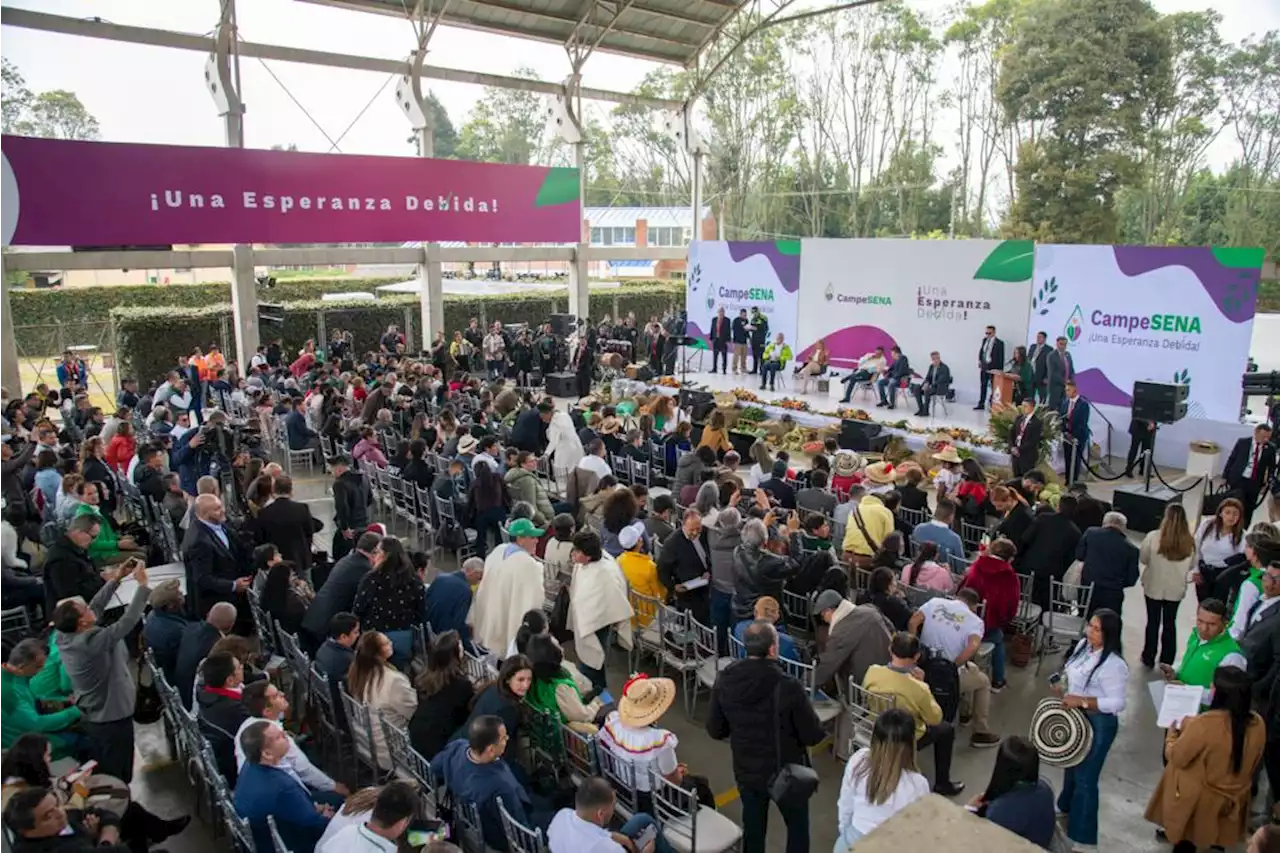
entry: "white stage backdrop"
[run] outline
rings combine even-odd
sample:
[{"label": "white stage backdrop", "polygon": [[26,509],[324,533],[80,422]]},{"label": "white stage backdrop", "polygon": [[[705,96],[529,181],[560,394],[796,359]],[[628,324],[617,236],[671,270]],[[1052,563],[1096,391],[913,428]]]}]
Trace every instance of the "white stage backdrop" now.
[{"label": "white stage backdrop", "polygon": [[976,402],[979,386],[978,352],[986,325],[994,325],[1005,344],[1006,361],[1027,335],[1034,247],[1031,241],[840,239],[808,239],[802,241],[799,338],[802,358],[823,338],[836,363],[843,367],[878,346],[900,346],[917,373],[925,373],[931,351],[937,350],[952,372],[959,401]]},{"label": "white stage backdrop", "polygon": [[740,309],[758,307],[768,319],[771,339],[778,332],[782,332],[786,341],[795,350],[801,245],[799,241],[747,242],[698,241],[690,244],[686,296],[687,323],[686,334],[698,338],[706,347],[712,319],[721,306],[730,320],[737,316]]},{"label": "white stage backdrop", "polygon": [[[1238,423],[1241,400],[1240,380],[1248,358],[1261,260],[1261,250],[1174,247],[1039,245],[1035,257],[1035,291],[1029,333],[1045,330],[1051,341],[1059,335],[1067,337],[1081,393],[1096,404],[1129,408],[1135,380],[1189,384],[1188,418]],[[1126,429],[1127,418],[1115,427]]]}]

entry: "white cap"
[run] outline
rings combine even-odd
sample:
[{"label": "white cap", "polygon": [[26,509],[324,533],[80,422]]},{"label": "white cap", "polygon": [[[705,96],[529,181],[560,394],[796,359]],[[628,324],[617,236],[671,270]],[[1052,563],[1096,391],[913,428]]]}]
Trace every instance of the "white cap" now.
[{"label": "white cap", "polygon": [[642,533],[644,528],[642,524],[637,523],[623,528],[618,534],[619,542],[623,549],[630,550],[640,542]]}]

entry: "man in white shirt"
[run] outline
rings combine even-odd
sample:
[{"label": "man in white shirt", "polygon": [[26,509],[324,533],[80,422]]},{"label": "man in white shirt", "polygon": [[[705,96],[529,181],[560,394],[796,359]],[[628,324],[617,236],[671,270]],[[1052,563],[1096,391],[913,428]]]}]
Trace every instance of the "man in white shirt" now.
[{"label": "man in white shirt", "polygon": [[965,588],[959,591],[955,599],[936,597],[926,602],[910,617],[907,630],[919,636],[923,646],[951,661],[957,666],[961,696],[968,698],[974,730],[969,742],[975,747],[993,747],[999,744],[1001,738],[989,729],[989,715],[991,681],[973,662],[985,631],[983,620],[975,612],[981,600],[976,590]]},{"label": "man in white shirt", "polygon": [[[240,737],[246,728],[254,723],[265,720],[283,731],[282,721],[289,708],[288,698],[271,681],[261,680],[246,686],[242,693],[242,702],[253,716],[242,723],[234,738],[237,768],[242,767],[246,761]],[[331,804],[336,808],[340,807],[349,791],[346,786],[334,780],[314,765],[293,739],[285,732],[289,742],[288,750],[277,766],[289,774],[310,791],[314,801]]]},{"label": "man in white shirt", "polygon": [[589,777],[580,784],[575,799],[575,809],[561,809],[550,824],[547,834],[550,853],[669,853],[671,847],[657,830],[654,820],[650,815],[642,813],[635,815],[614,832],[607,830],[615,809],[616,797],[611,784],[601,777]]},{"label": "man in white shirt", "polygon": [[332,836],[327,832],[315,848],[316,853],[395,853],[398,849],[398,840],[406,833],[418,810],[420,801],[414,788],[408,782],[390,782],[382,788],[366,821],[350,822]]},{"label": "man in white shirt", "polygon": [[501,454],[501,447],[496,437],[492,436],[486,436],[477,443],[477,453],[472,462],[472,471],[480,464],[485,464],[496,474],[502,475],[502,469],[497,457]]},{"label": "man in white shirt", "polygon": [[602,439],[596,438],[590,441],[586,449],[586,454],[579,462],[577,467],[593,473],[601,479],[607,476],[612,476],[613,472],[605,458],[606,450]]}]

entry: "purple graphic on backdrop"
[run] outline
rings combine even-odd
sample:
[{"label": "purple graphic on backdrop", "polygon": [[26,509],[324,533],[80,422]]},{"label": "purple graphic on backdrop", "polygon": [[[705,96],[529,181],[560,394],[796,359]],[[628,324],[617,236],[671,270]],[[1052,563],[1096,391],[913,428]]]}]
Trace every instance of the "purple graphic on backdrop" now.
[{"label": "purple graphic on backdrop", "polygon": [[794,293],[798,291],[800,272],[800,241],[759,241],[757,242],[731,242],[727,243],[730,259],[739,263],[755,255],[763,255],[773,267],[779,282],[787,292]]},{"label": "purple graphic on backdrop", "polygon": [[[827,335],[824,339],[831,359],[839,366],[848,368],[853,366],[864,355],[882,346],[888,358],[891,349],[898,344],[893,337],[877,326],[859,325],[842,329]],[[801,351],[797,357],[800,361],[810,357],[817,343]]]},{"label": "purple graphic on backdrop", "polygon": [[1213,248],[1208,247],[1130,246],[1115,246],[1114,251],[1117,268],[1131,278],[1140,276],[1153,270],[1171,266],[1182,266],[1194,273],[1224,317],[1234,323],[1248,322],[1255,314],[1257,290],[1261,276],[1260,260],[1254,267],[1225,265]]},{"label": "purple graphic on backdrop", "polygon": [[1114,385],[1099,368],[1090,368],[1076,374],[1075,380],[1079,392],[1092,403],[1125,407],[1130,407],[1133,401],[1131,395]]}]

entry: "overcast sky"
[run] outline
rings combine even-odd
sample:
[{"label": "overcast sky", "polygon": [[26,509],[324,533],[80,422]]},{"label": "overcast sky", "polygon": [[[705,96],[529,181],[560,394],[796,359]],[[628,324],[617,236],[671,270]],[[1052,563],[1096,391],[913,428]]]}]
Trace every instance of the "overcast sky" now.
[{"label": "overcast sky", "polygon": [[[5,27],[0,36],[0,52],[19,67],[31,90],[70,89],[99,120],[104,140],[199,145],[223,145],[223,128],[202,81],[205,56],[195,52],[146,47]],[[273,62],[269,68],[333,139],[338,137],[372,98],[373,102],[340,144],[346,153],[409,154],[407,121],[393,102],[394,81],[375,97],[388,75]],[[415,42],[408,20],[326,7],[297,0],[239,0],[239,26],[244,40],[387,58],[404,58]],[[560,80],[568,73],[568,61],[561,46],[441,26],[434,37],[428,62],[435,65],[504,74],[526,64],[546,80]],[[246,105],[246,143],[250,148],[292,143],[307,151],[329,151],[329,142],[257,59],[242,59],[243,95]],[[75,17],[97,16],[110,22],[205,34],[217,24],[218,0],[16,0],[4,4]],[[1160,12],[1215,8],[1223,15],[1223,37],[1231,41],[1280,27],[1280,0],[1153,0]],[[585,73],[586,86],[629,91],[655,64],[598,52],[589,60]],[[482,88],[433,80],[430,85],[445,104],[455,125],[460,127]],[[912,0],[911,5],[925,13],[940,14],[947,0]],[[605,115],[611,105],[597,103],[588,108],[588,117]]]}]

